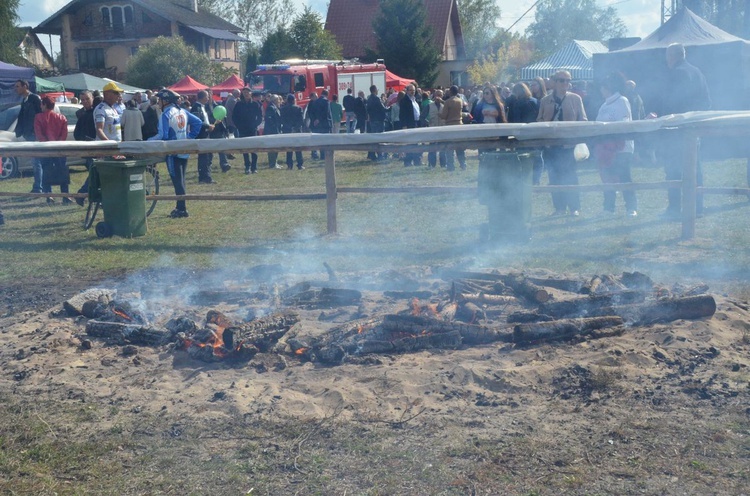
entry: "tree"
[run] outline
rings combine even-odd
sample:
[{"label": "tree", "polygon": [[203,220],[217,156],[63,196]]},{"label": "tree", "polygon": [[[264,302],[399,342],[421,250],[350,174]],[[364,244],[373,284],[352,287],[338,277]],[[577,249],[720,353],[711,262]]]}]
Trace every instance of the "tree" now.
[{"label": "tree", "polygon": [[342,49],[330,32],[324,30],[323,25],[323,21],[319,13],[313,11],[310,6],[305,6],[303,10],[294,20],[291,26],[290,33],[293,40],[297,48],[297,56],[306,59],[340,59],[342,55]]},{"label": "tree", "polygon": [[442,55],[441,50],[435,47],[431,28],[426,23],[426,11],[422,0],[381,0],[379,12],[372,24],[377,38],[377,50],[367,49],[367,57],[371,59],[382,58],[390,70],[401,76],[417,80],[422,86],[431,87],[437,78]]},{"label": "tree", "polygon": [[501,16],[501,10],[497,4],[497,0],[459,0],[458,7],[466,55],[467,59],[475,59],[486,53],[497,51],[492,42],[500,31],[496,23]]},{"label": "tree", "polygon": [[288,28],[295,14],[295,8],[292,0],[238,0],[234,2],[233,22],[242,28],[247,38],[260,45],[267,39],[270,34],[275,32],[280,28]]},{"label": "tree", "polygon": [[281,27],[275,32],[270,34],[265,40],[260,48],[259,59],[260,63],[272,63],[281,59],[297,57],[298,55],[297,45],[289,30]]},{"label": "tree", "polygon": [[0,3],[0,60],[10,63],[15,64],[23,63],[24,60],[19,47],[19,41],[16,28],[16,24],[20,21],[17,11],[21,0],[2,0]]},{"label": "tree", "polygon": [[537,52],[540,56],[545,56],[556,51],[574,39],[582,40],[601,41],[611,38],[623,36],[626,31],[624,23],[618,16],[615,7],[602,8],[596,5],[596,0],[541,0],[536,8],[535,20],[526,30],[526,34],[533,43]]},{"label": "tree", "polygon": [[532,57],[533,51],[529,41],[517,35],[509,35],[509,39],[497,50],[481,57],[466,69],[472,82],[479,85],[488,82],[496,85],[502,81],[512,81],[518,79],[521,68],[527,65]]},{"label": "tree", "polygon": [[211,61],[208,57],[187,44],[179,37],[159,37],[149,45],[139,50],[129,61],[127,73],[127,84],[148,88],[156,88],[173,84],[185,76],[189,75],[204,84],[211,86],[219,83],[231,75],[233,71],[216,62]]}]

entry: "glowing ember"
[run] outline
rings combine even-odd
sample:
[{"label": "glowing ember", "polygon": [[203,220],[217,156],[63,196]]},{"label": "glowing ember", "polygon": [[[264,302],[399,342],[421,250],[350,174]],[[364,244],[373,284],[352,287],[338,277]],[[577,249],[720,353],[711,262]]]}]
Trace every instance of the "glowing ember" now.
[{"label": "glowing ember", "polygon": [[304,347],[297,349],[295,352],[296,355],[302,355],[308,351],[308,348],[305,348]]},{"label": "glowing ember", "polygon": [[131,317],[124,312],[115,308],[114,310],[113,308],[113,313],[114,313],[118,316],[126,320],[130,321],[134,320]]}]

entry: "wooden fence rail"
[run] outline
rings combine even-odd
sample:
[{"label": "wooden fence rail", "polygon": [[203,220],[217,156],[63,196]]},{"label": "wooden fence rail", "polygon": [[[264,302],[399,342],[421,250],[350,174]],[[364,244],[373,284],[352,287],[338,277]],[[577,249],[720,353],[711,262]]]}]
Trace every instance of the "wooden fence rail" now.
[{"label": "wooden fence rail", "polygon": [[[689,239],[695,237],[696,199],[698,194],[750,195],[750,188],[716,188],[696,187],[699,139],[703,136],[747,137],[750,133],[750,112],[692,112],[649,120],[630,122],[559,122],[520,124],[493,124],[414,129],[375,134],[293,134],[219,140],[148,141],[142,142],[0,142],[0,156],[33,157],[67,156],[72,157],[95,157],[121,155],[136,157],[159,157],[179,153],[254,153],[318,150],[326,150],[325,169],[325,193],[281,195],[161,195],[148,197],[162,200],[269,201],[292,200],[326,200],[328,233],[337,233],[337,201],[339,193],[382,194],[439,194],[476,195],[476,188],[445,187],[373,188],[339,187],[336,182],[335,151],[374,151],[391,153],[437,151],[460,149],[523,149],[551,146],[571,146],[580,142],[594,143],[601,140],[630,139],[656,134],[658,138],[680,139],[687,151],[682,180],[642,183],[563,186],[537,186],[532,189],[537,193],[560,191],[652,190],[680,187],[682,191],[682,238]],[[0,197],[15,196],[80,196],[75,194],[27,194],[0,192]]]}]

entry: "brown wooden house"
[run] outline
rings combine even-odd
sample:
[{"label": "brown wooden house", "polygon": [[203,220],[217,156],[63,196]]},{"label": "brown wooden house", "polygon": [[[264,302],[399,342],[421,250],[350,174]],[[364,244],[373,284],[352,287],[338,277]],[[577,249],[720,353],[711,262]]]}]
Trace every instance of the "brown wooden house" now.
[{"label": "brown wooden house", "polygon": [[17,27],[16,29],[18,44],[24,59],[33,66],[43,70],[48,70],[52,69],[54,65],[53,60],[46,48],[31,27]]},{"label": "brown wooden house", "polygon": [[[448,86],[452,84],[469,84],[465,69],[471,61],[466,61],[461,26],[458,13],[457,0],[423,0],[427,15],[427,22],[432,28],[433,40],[443,57],[436,85]],[[377,52],[377,40],[371,23],[379,13],[379,0],[330,0],[326,21],[325,29],[332,33],[343,49],[343,56],[348,59],[365,57],[367,47]],[[385,60],[386,67],[389,62]]]},{"label": "brown wooden house", "polygon": [[85,72],[120,80],[124,78],[128,60],[138,49],[160,36],[181,36],[187,44],[191,45],[214,61],[219,61],[226,67],[239,71],[240,63],[237,43],[246,39],[239,35],[242,29],[217,16],[198,11],[197,0],[73,0],[34,29],[36,33],[59,35],[64,69]]}]

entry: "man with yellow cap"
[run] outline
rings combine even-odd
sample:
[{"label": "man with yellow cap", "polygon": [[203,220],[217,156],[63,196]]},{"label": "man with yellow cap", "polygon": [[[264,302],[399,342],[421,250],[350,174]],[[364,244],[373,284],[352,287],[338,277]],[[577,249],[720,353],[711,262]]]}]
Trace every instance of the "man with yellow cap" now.
[{"label": "man with yellow cap", "polygon": [[122,141],[121,128],[121,117],[114,107],[117,102],[120,94],[124,91],[114,82],[110,82],[105,85],[103,89],[103,101],[98,105],[94,111],[94,120],[96,127],[96,141],[106,141],[110,140],[119,142]]}]

